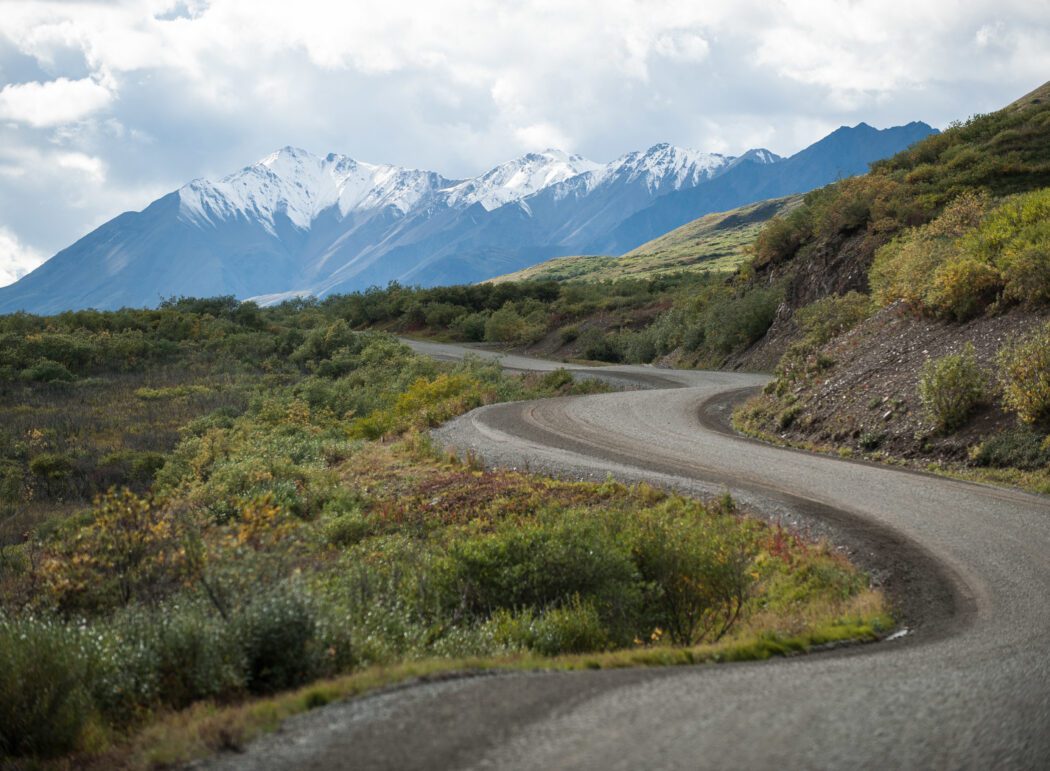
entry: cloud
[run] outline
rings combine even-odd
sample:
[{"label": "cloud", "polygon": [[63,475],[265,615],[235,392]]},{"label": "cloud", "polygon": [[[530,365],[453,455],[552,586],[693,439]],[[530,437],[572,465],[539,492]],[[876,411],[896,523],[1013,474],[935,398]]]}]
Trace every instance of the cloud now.
[{"label": "cloud", "polygon": [[700,4],[670,0],[467,0],[356,0],[342,4],[324,0],[3,0],[0,54],[0,157],[0,226],[40,252],[50,255],[126,208],[139,209],[194,177],[224,175],[286,144],[437,171],[454,178],[470,175],[523,152],[553,145],[602,161],[662,141],[733,154],[759,144],[781,154],[795,152],[839,125],[865,121],[881,127],[921,119],[936,125],[1001,106],[1045,80],[1050,69],[1050,21],[1043,2],[1027,0],[849,0],[712,0]]},{"label": "cloud", "polygon": [[6,227],[0,227],[0,286],[5,286],[14,282],[44,262],[45,256],[36,250],[21,243],[16,235]]},{"label": "cloud", "polygon": [[84,174],[98,182],[104,182],[106,177],[105,172],[105,165],[101,159],[79,152],[68,152],[56,154],[55,161],[60,168],[76,171]]},{"label": "cloud", "polygon": [[0,92],[0,118],[23,122],[35,127],[49,127],[76,121],[108,106],[114,97],[111,91],[91,78],[72,80],[63,77],[49,82],[31,82],[7,85]]}]

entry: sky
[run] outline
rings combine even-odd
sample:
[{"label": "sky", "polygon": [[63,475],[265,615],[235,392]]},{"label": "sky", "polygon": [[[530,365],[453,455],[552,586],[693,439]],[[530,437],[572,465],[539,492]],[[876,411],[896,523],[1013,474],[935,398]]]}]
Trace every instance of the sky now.
[{"label": "sky", "polygon": [[0,0],[0,285],[9,283],[91,230],[124,211],[137,210],[194,178],[224,176],[285,145],[468,177],[526,152],[556,147],[602,162],[662,142],[731,155],[762,146],[786,156],[839,127],[864,121],[881,128],[920,119],[943,129],[950,121],[1001,107],[1050,79],[1050,0],[490,0],[64,0]]}]

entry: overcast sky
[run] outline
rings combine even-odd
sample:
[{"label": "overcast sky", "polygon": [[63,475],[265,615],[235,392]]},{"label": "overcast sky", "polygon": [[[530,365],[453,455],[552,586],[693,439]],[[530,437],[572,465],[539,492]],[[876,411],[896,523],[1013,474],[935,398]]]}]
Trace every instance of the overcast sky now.
[{"label": "overcast sky", "polygon": [[920,119],[941,128],[953,119],[998,108],[1050,78],[1050,0],[879,0],[831,1],[660,0],[210,0],[0,0],[0,284],[7,283],[105,221],[126,210],[136,210],[195,177],[225,175],[289,143],[319,154],[338,151],[362,160],[431,169],[448,176],[471,176],[523,152],[555,146],[602,162],[661,141],[733,155],[759,145],[784,155],[797,151],[840,125],[865,121],[880,128]]}]

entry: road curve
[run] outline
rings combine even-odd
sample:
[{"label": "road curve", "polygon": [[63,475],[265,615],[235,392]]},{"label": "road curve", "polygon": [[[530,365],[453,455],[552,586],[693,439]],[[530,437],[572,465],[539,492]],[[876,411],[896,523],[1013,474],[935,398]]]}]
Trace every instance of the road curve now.
[{"label": "road curve", "polygon": [[[482,676],[422,684],[338,704],[296,718],[240,756],[215,759],[212,768],[473,768],[483,769],[792,768],[1050,768],[1050,499],[894,469],[776,448],[736,436],[725,429],[724,415],[735,395],[764,382],[761,376],[630,367],[573,370],[645,388],[608,394],[496,405],[478,409],[442,428],[437,436],[448,444],[473,451],[490,463],[574,476],[645,479],[687,491],[730,491],[768,512],[826,531],[878,576],[899,603],[909,634],[898,640],[807,656],[756,663],[663,669]],[[507,356],[503,365],[517,370],[550,370],[562,364]],[[463,348],[413,342],[416,350],[443,358],[460,358]]]}]

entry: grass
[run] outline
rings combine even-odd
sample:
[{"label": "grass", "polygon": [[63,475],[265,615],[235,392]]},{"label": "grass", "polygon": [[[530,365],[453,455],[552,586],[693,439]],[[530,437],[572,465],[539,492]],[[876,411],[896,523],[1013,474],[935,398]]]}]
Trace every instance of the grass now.
[{"label": "grass", "polygon": [[751,243],[766,222],[774,216],[786,214],[802,203],[801,195],[747,205],[727,212],[710,214],[688,223],[621,256],[585,255],[556,258],[489,281],[496,283],[531,280],[582,281],[608,281],[626,278],[651,278],[656,276],[684,272],[734,273],[749,259]]},{"label": "grass", "polygon": [[254,739],[278,729],[288,718],[337,702],[400,685],[458,676],[531,671],[562,672],[633,667],[661,667],[764,660],[774,657],[797,655],[830,645],[876,641],[886,635],[894,625],[881,595],[869,590],[838,607],[825,609],[826,619],[800,619],[800,628],[791,634],[764,627],[761,617],[738,635],[718,643],[691,647],[643,645],[628,650],[550,657],[523,654],[495,657],[465,657],[453,659],[427,659],[371,668],[340,677],[326,679],[270,697],[230,705],[202,702],[182,711],[164,714],[129,738],[99,754],[85,753],[55,765],[64,768],[70,761],[77,767],[140,770],[170,767],[191,762],[219,752],[241,750]]}]

